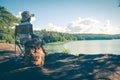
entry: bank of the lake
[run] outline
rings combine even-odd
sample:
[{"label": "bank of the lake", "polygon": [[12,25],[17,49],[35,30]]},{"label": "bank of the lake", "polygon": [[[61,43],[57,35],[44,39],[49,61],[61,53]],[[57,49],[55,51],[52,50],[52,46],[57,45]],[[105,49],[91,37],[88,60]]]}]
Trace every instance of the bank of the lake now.
[{"label": "bank of the lake", "polygon": [[57,45],[61,44],[65,44],[65,43],[73,41],[74,40],[67,40],[69,41],[65,41],[61,42],[63,41],[51,42],[50,42],[46,44],[51,44],[55,45],[59,44]]}]

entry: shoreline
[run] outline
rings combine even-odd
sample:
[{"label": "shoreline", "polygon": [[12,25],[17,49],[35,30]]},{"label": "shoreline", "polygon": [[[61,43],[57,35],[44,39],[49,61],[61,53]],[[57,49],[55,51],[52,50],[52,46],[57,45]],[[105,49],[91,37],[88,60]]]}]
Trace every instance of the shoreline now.
[{"label": "shoreline", "polygon": [[74,40],[70,40],[66,41],[62,41],[64,42],[60,41],[47,43],[45,43],[49,45],[50,44],[54,44],[52,45],[56,44],[54,45],[60,44],[64,44],[68,42],[72,42]]},{"label": "shoreline", "polygon": [[92,39],[94,40],[90,39],[92,40],[73,40],[63,41],[51,42],[45,44],[63,44],[68,42],[77,41],[95,41],[102,40],[100,41],[109,40],[120,40],[120,39]]}]

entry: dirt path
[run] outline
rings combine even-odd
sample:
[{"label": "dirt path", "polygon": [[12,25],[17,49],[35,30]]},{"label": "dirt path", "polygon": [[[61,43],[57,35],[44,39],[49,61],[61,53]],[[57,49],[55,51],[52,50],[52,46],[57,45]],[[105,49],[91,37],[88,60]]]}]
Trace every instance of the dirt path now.
[{"label": "dirt path", "polygon": [[9,51],[7,50],[11,51],[14,51],[15,45],[13,44],[1,43],[0,44],[0,51],[4,51],[2,50],[6,51],[4,50]]}]

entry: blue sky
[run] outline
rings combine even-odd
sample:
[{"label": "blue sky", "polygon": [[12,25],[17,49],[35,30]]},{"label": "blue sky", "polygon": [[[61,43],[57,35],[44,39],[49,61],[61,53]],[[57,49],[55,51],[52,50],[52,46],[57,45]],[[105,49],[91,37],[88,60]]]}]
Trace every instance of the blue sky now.
[{"label": "blue sky", "polygon": [[[119,19],[120,21],[120,7],[118,7],[118,4],[119,0],[0,0],[0,5],[3,6],[14,15],[16,16],[20,12],[28,10],[29,11],[34,14],[35,14],[35,21],[33,22],[34,28],[38,29],[42,29],[46,28],[48,30],[52,30],[53,28],[53,31],[56,30],[66,31],[66,29],[68,29],[67,31],[76,33],[75,32],[79,33],[90,32],[90,33],[94,31],[95,30],[99,32],[97,33],[101,32],[100,29],[102,28],[103,30],[104,24],[105,25],[110,26],[109,28],[105,28],[103,31],[104,33],[105,29],[111,29],[115,28],[116,31],[113,31],[114,34],[117,30],[119,33],[120,24]],[[93,23],[97,28],[96,30],[94,26],[93,27]],[[92,25],[93,30],[90,30],[90,29]],[[112,30],[108,30],[108,34],[110,31]],[[103,26],[103,27],[99,28],[101,26]],[[97,23],[94,22],[98,21],[97,22]],[[87,22],[87,26],[86,24]],[[82,29],[83,28],[85,29]]]}]

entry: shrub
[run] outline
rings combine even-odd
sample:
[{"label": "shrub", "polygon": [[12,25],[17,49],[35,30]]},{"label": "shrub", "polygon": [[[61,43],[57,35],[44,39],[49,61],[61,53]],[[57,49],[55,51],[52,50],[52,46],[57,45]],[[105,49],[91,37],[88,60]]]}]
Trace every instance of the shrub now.
[{"label": "shrub", "polygon": [[65,48],[63,48],[62,51],[64,53],[70,54],[70,50]]}]

